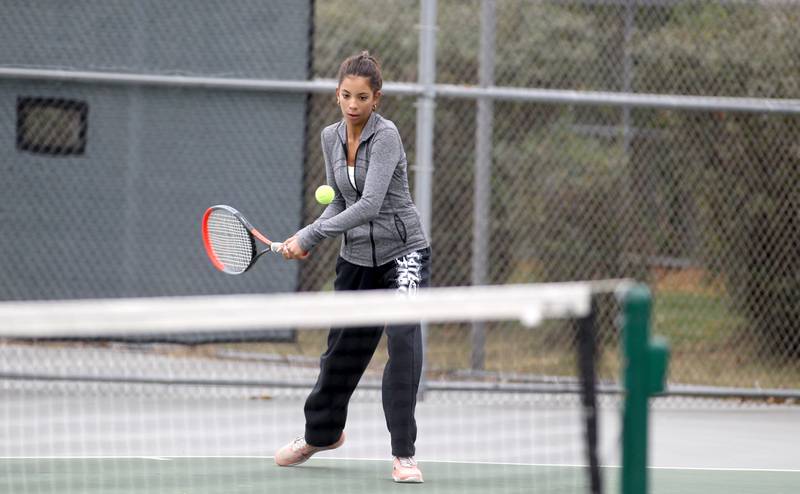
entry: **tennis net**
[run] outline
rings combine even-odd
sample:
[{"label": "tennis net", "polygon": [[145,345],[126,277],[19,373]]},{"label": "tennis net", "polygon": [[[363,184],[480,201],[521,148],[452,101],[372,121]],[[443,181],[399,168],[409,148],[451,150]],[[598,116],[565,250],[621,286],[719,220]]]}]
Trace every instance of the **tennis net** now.
[{"label": "tennis net", "polygon": [[[619,359],[613,335],[603,334],[603,313],[614,312],[616,295],[630,284],[622,280],[588,282],[425,289],[410,297],[384,291],[362,292],[17,302],[0,302],[0,396],[3,421],[0,449],[0,487],[3,492],[276,492],[282,489],[334,489],[344,492],[379,492],[390,487],[390,442],[381,406],[381,374],[387,358],[385,341],[381,342],[347,409],[347,441],[342,448],[320,454],[300,469],[276,468],[271,458],[275,450],[304,431],[303,403],[319,373],[319,355],[325,348],[328,327],[349,327],[352,332],[370,326],[425,321],[425,370],[416,412],[418,426],[417,455],[430,492],[601,492],[605,468],[619,464]],[[469,323],[486,323],[486,361],[483,369],[469,367]],[[231,337],[200,345],[175,343],[177,335],[228,331]],[[289,341],[264,343],[248,341],[247,331],[295,330]]]}]

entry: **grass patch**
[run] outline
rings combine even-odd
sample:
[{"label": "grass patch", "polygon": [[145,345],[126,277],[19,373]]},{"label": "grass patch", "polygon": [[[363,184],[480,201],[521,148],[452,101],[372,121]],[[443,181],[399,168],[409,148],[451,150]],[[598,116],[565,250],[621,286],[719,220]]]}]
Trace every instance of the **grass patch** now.
[{"label": "grass patch", "polygon": [[671,353],[669,382],[685,384],[741,387],[788,388],[800,388],[800,367],[794,361],[784,361],[761,354],[759,336],[748,330],[748,321],[734,310],[728,297],[724,285],[717,280],[712,280],[700,270],[678,270],[671,272],[656,273],[654,284],[653,333],[665,336],[670,343]]}]

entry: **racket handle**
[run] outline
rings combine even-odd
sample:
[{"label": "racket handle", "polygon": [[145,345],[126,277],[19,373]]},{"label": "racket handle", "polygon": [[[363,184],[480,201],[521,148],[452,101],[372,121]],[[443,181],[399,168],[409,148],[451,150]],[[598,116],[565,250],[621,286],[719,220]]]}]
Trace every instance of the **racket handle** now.
[{"label": "racket handle", "polygon": [[281,253],[283,247],[283,243],[281,242],[272,242],[270,246],[270,249],[275,253]]}]

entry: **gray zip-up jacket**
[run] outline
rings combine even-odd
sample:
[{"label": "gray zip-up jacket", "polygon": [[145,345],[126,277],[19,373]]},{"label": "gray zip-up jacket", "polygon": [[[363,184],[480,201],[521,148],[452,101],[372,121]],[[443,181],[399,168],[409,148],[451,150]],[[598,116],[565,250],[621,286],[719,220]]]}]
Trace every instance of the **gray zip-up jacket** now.
[{"label": "gray zip-up jacket", "polygon": [[355,189],[349,179],[347,165],[347,146],[346,125],[343,120],[324,128],[321,133],[322,148],[325,162],[327,182],[335,191],[334,199],[314,222],[298,232],[299,246],[308,252],[324,239],[344,234],[339,255],[345,260],[356,265],[377,267],[411,252],[428,247],[429,243],[422,228],[419,214],[410,195],[407,176],[407,160],[399,133],[394,123],[373,112],[362,130],[355,163]]}]

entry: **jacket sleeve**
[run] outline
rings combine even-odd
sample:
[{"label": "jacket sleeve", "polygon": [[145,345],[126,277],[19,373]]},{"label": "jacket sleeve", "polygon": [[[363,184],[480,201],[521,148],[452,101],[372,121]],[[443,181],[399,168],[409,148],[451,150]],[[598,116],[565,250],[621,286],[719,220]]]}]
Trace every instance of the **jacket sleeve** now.
[{"label": "jacket sleeve", "polygon": [[[321,134],[321,142],[326,174],[326,183],[334,189],[334,199],[327,206],[316,220],[311,224],[300,230],[297,234],[301,239],[303,235],[314,235],[315,228],[322,222],[334,217],[345,209],[345,201],[336,183],[333,172],[333,168],[328,148],[333,136],[326,138],[324,129]],[[301,242],[301,247],[307,251],[325,238],[323,237],[314,239],[312,247],[308,247]]]},{"label": "jacket sleeve", "polygon": [[[367,171],[364,188],[359,200],[350,207],[342,210],[330,217],[322,217],[298,233],[299,243],[303,250],[308,251],[318,244],[323,239],[337,236],[359,225],[367,223],[378,216],[394,172],[403,155],[403,149],[399,134],[395,129],[381,129],[372,138],[370,156],[370,161]],[[329,171],[332,175],[332,166]],[[335,189],[339,198],[338,189]]]}]

